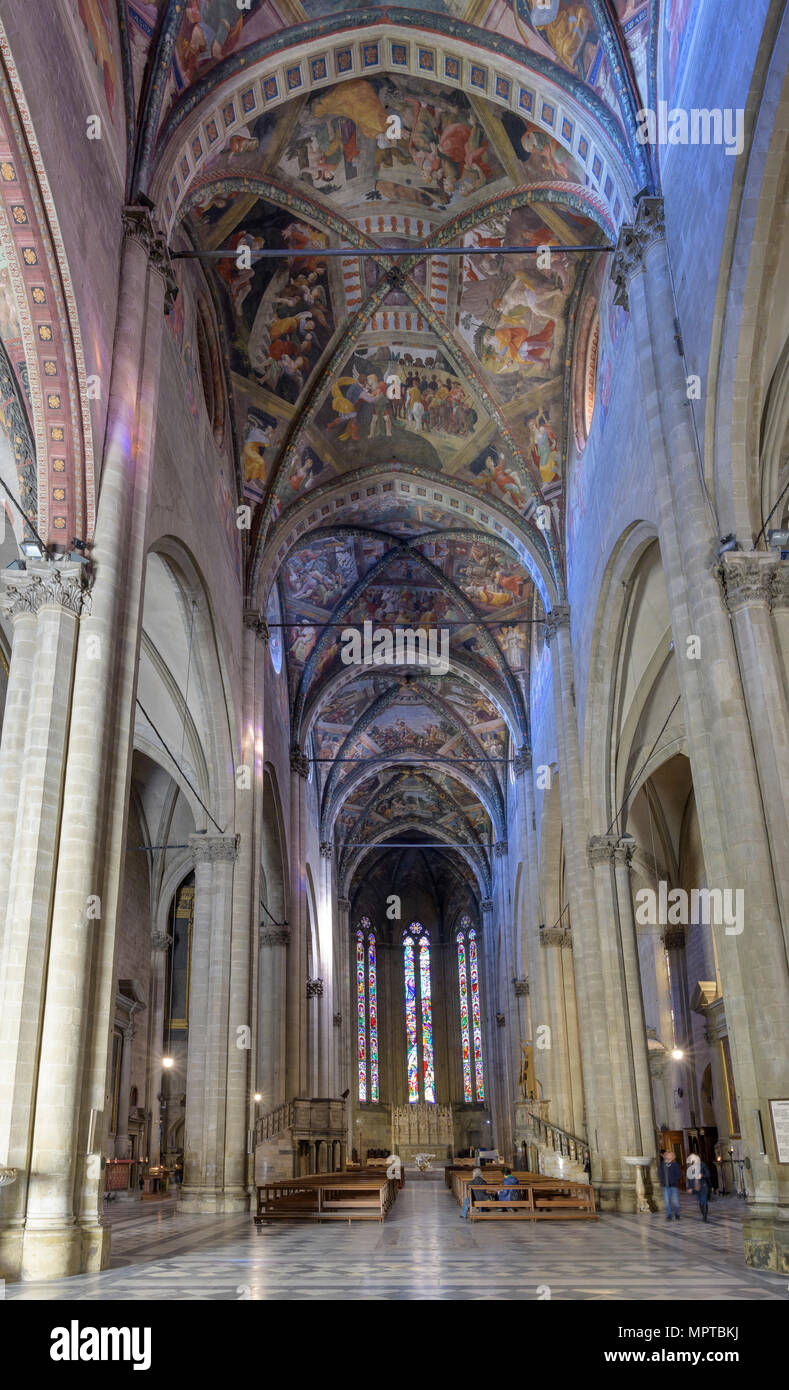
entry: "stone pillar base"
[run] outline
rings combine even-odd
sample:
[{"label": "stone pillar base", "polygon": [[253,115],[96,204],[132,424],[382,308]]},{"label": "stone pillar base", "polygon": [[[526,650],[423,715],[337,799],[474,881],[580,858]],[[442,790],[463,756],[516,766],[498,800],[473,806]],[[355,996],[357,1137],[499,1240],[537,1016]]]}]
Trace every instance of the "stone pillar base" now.
[{"label": "stone pillar base", "polygon": [[109,1267],[111,1234],[109,1227],[96,1225],[82,1227],[74,1226],[25,1231],[21,1243],[21,1259],[19,1272],[16,1277],[22,1281],[52,1280],[79,1274],[99,1272]]},{"label": "stone pillar base", "polygon": [[789,1275],[789,1212],[783,1209],[784,1220],[771,1215],[748,1215],[743,1223],[743,1235],[746,1265],[753,1268],[763,1269]]},{"label": "stone pillar base", "polygon": [[0,1231],[0,1278],[6,1282],[17,1282],[21,1276],[23,1232],[21,1228],[11,1228]]},{"label": "stone pillar base", "polygon": [[241,1187],[221,1189],[183,1186],[178,1209],[186,1214],[216,1214],[249,1211],[251,1206],[250,1193]]},{"label": "stone pillar base", "polygon": [[628,1213],[635,1213],[637,1209],[637,1198],[634,1184],[621,1181],[606,1181],[594,1185],[595,1189],[597,1210],[602,1211]]}]

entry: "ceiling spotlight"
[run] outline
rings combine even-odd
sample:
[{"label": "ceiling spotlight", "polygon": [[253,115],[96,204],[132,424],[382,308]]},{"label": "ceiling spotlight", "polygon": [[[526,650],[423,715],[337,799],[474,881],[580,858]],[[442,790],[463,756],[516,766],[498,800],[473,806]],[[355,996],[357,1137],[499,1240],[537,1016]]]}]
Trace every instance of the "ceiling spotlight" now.
[{"label": "ceiling spotlight", "polygon": [[671,1052],[671,1056],[673,1060],[678,1061],[682,1060],[684,1056],[683,1050],[675,1047]]},{"label": "ceiling spotlight", "polygon": [[717,552],[718,556],[730,551],[736,551],[740,549],[739,544],[734,534],[727,534],[726,536],[721,537]]},{"label": "ceiling spotlight", "polygon": [[789,551],[789,529],[772,529],[767,534],[768,545],[773,549],[781,552],[781,558],[785,558],[786,552]]},{"label": "ceiling spotlight", "polygon": [[174,1064],[174,1059],[169,1056],[164,1056],[162,1059],[162,1067],[166,1069],[172,1068]]},{"label": "ceiling spotlight", "polygon": [[22,552],[27,558],[40,559],[43,557],[43,551],[38,541],[33,538],[28,539],[23,539],[20,543],[20,548]]},{"label": "ceiling spotlight", "polygon": [[256,1102],[260,1102],[262,1098],[262,1097],[261,1093],[257,1092],[254,1095],[254,1101]]}]

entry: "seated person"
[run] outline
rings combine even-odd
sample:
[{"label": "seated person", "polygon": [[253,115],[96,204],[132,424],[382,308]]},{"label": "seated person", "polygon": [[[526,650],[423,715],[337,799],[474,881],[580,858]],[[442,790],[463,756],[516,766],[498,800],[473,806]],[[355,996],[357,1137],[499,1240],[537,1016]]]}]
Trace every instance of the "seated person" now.
[{"label": "seated person", "polygon": [[[505,1201],[512,1202],[521,1200],[521,1194],[517,1186],[505,1186],[497,1193],[499,1201]],[[502,1177],[505,1182],[509,1178],[514,1184],[517,1180],[512,1178],[512,1172],[510,1168],[505,1167]],[[506,1208],[507,1211],[513,1208]]]},{"label": "seated person", "polygon": [[461,1219],[468,1219],[469,1207],[473,1199],[472,1187],[477,1187],[486,1188],[486,1183],[479,1168],[474,1168],[471,1180],[467,1186],[465,1198],[461,1214]]}]

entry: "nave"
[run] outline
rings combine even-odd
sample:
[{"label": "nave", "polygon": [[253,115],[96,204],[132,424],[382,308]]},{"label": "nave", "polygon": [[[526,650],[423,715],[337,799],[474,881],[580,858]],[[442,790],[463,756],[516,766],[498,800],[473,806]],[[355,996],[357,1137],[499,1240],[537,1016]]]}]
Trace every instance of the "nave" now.
[{"label": "nave", "polygon": [[602,1215],[599,1224],[568,1223],[541,1225],[464,1223],[439,1171],[423,1175],[411,1171],[386,1223],[273,1223],[255,1230],[248,1214],[189,1216],[180,1211],[176,1202],[140,1213],[123,1206],[111,1214],[113,1255],[110,1270],[53,1282],[16,1284],[7,1289],[8,1299],[96,1300],[479,1301],[689,1300],[708,1303],[785,1300],[785,1278],[744,1268],[741,1261],[743,1202],[734,1197],[718,1200],[708,1225],[702,1227],[695,1200],[683,1198],[681,1223],[667,1228],[661,1211],[646,1221],[636,1215]]}]

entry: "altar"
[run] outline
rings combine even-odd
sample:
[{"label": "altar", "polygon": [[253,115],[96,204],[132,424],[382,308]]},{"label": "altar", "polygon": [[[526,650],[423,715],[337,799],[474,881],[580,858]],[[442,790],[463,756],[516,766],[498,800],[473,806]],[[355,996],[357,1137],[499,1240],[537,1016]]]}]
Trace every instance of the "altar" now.
[{"label": "altar", "polygon": [[453,1121],[451,1108],[434,1103],[417,1102],[393,1107],[391,1149],[405,1163],[412,1161],[416,1154],[423,1152],[434,1153],[440,1163],[453,1157],[454,1139]]}]

